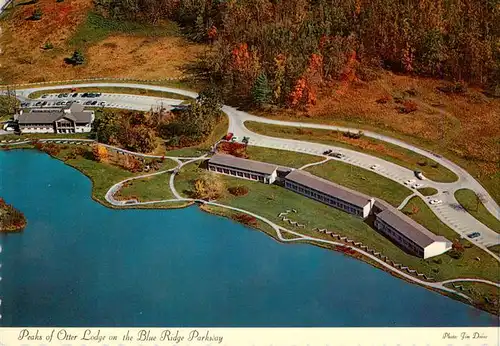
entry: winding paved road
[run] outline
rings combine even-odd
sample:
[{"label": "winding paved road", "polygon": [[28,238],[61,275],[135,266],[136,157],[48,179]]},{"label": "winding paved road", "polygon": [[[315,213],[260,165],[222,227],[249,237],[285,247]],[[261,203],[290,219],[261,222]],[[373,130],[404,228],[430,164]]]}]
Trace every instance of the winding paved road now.
[{"label": "winding paved road", "polygon": [[[459,166],[445,158],[396,139],[365,130],[364,135],[397,145],[432,159],[455,173],[459,179],[452,183],[440,183],[425,179],[424,185],[438,189],[438,194],[431,199],[439,199],[444,202],[438,206],[429,205],[438,218],[463,237],[472,232],[478,231],[482,236],[470,240],[495,258],[500,261],[499,257],[486,248],[500,243],[500,235],[483,224],[461,208],[454,196],[455,191],[464,188],[470,189],[483,196],[485,207],[499,220],[499,206],[481,185],[467,172]],[[329,145],[264,136],[250,131],[245,126],[245,121],[252,121],[270,124],[279,125],[356,132],[358,129],[319,124],[281,121],[258,117],[225,105],[222,110],[229,116],[229,131],[240,137],[246,136],[250,137],[250,145],[300,152],[322,156],[323,151],[336,147]],[[414,172],[408,169],[376,157],[359,152],[342,148],[335,149],[347,156],[343,159],[331,158],[333,160],[341,160],[353,165],[368,169],[374,164],[379,166],[375,172],[401,184],[410,179],[414,179]],[[34,101],[27,96],[35,91],[89,87],[125,87],[174,93],[194,98],[198,96],[195,92],[160,86],[130,83],[80,83],[74,84],[34,87],[18,89],[17,94],[21,101]],[[157,106],[163,102],[164,105],[178,105],[182,100],[176,100],[121,94],[113,94],[113,102],[108,105],[117,108],[145,110]],[[76,100],[87,101],[87,98],[57,98],[57,100]],[[419,192],[414,192],[428,202],[431,198],[422,196]],[[148,102],[152,103],[146,108]]]}]

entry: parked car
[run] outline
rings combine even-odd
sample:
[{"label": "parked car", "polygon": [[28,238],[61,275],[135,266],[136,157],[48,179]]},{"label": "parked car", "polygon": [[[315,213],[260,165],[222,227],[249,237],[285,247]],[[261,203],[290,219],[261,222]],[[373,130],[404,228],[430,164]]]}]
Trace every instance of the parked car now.
[{"label": "parked car", "polygon": [[63,96],[63,94],[59,94],[58,97],[58,98],[62,98]]},{"label": "parked car", "polygon": [[47,105],[47,101],[43,101],[41,105],[43,106]]},{"label": "parked car", "polygon": [[41,103],[43,102],[39,101],[37,102],[36,102],[35,106],[37,106],[41,105]]},{"label": "parked car", "polygon": [[323,155],[328,155],[332,153],[332,150],[330,149],[325,151],[324,150]]},{"label": "parked car", "polygon": [[97,103],[97,101],[94,101],[90,104],[92,105],[96,105]]},{"label": "parked car", "polygon": [[337,152],[332,152],[334,153],[329,154],[329,156],[332,156],[340,159],[345,157],[345,155],[341,153]]},{"label": "parked car", "polygon": [[88,93],[84,93],[80,96],[83,97],[88,97]]},{"label": "parked car", "polygon": [[474,232],[467,235],[467,237],[471,239],[477,238],[478,237],[482,235],[478,232]]},{"label": "parked car", "polygon": [[41,96],[41,98],[45,98],[48,97],[48,94],[45,94]]},{"label": "parked car", "polygon": [[417,183],[418,184],[414,184],[412,187],[412,188],[417,189],[423,187],[423,184]]},{"label": "parked car", "polygon": [[75,93],[71,95],[73,98],[78,96],[78,93]]},{"label": "parked car", "polygon": [[104,106],[107,104],[105,103],[107,102],[103,101],[99,103],[100,106]]},{"label": "parked car", "polygon": [[232,136],[231,138],[231,142],[235,142],[238,141],[238,137],[236,136]]},{"label": "parked car", "polygon": [[64,95],[61,97],[68,97],[68,95],[70,94],[66,93],[61,94]]},{"label": "parked car", "polygon": [[230,138],[232,138],[234,134],[230,132],[231,133],[226,134],[224,138],[224,139],[228,141],[232,139]]},{"label": "parked car", "polygon": [[89,105],[93,102],[91,101],[87,101],[83,104],[85,105]]},{"label": "parked car", "polygon": [[404,182],[405,185],[410,185],[415,183],[416,181],[414,179],[410,179]]},{"label": "parked car", "polygon": [[102,94],[103,93],[95,93],[95,97],[100,97]]},{"label": "parked car", "polygon": [[433,199],[428,202],[432,205],[438,205],[442,204],[442,201],[441,200]]},{"label": "parked car", "polygon": [[414,172],[416,177],[421,180],[425,179],[424,178],[424,177],[422,173],[423,172],[417,171]]},{"label": "parked car", "polygon": [[373,171],[374,170],[378,169],[379,165],[377,164],[373,165],[370,167]]}]

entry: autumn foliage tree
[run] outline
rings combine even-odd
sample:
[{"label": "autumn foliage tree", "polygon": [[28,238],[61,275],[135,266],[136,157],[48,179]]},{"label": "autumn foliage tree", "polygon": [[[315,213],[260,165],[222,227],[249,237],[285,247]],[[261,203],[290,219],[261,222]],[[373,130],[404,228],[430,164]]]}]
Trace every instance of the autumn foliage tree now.
[{"label": "autumn foliage tree", "polygon": [[225,189],[224,184],[220,177],[215,174],[210,172],[206,172],[199,178],[194,181],[193,186],[192,193],[194,198],[206,200],[211,200],[219,198],[223,194]]},{"label": "autumn foliage tree", "polygon": [[95,144],[92,149],[92,153],[95,161],[100,162],[106,162],[108,159],[108,151],[106,147],[104,145],[100,144]]}]

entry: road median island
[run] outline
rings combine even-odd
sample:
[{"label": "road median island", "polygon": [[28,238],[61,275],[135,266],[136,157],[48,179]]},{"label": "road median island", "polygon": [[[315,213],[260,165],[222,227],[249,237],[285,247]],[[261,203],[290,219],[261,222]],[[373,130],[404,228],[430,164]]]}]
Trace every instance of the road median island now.
[{"label": "road median island", "polygon": [[362,152],[394,163],[411,170],[420,170],[428,178],[437,182],[453,182],[458,179],[456,175],[448,169],[440,165],[436,162],[426,157],[396,145],[362,135],[360,138],[354,138],[359,134],[353,133],[349,134],[337,131],[300,127],[284,126],[247,121],[245,125],[248,129],[259,134],[274,137],[306,141],[335,146]]}]

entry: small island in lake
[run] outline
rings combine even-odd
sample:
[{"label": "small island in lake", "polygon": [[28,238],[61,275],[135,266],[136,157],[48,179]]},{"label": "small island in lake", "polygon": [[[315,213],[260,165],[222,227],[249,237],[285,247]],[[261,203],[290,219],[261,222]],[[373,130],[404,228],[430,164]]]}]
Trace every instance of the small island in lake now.
[{"label": "small island in lake", "polygon": [[20,231],[24,229],[26,225],[26,219],[23,213],[16,209],[11,205],[6,203],[4,199],[0,197],[0,232],[16,232]]}]

